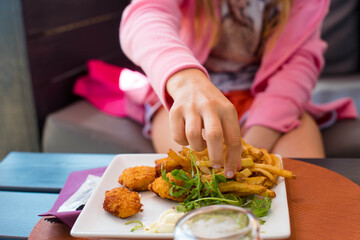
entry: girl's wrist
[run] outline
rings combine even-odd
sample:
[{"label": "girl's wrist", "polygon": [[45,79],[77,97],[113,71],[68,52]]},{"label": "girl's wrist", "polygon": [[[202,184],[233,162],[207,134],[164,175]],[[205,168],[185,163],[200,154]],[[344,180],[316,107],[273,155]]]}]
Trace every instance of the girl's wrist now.
[{"label": "girl's wrist", "polygon": [[166,84],[166,89],[169,95],[174,99],[183,91],[189,91],[193,89],[196,89],[196,85],[201,84],[202,80],[206,80],[208,81],[207,77],[201,70],[194,68],[191,68],[187,69],[181,70],[172,75],[168,80]]}]

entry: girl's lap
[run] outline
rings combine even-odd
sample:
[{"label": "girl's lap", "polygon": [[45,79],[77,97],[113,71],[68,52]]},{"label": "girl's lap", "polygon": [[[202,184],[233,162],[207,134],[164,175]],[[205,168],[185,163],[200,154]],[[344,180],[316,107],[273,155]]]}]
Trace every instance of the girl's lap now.
[{"label": "girl's lap", "polygon": [[282,135],[273,147],[272,152],[280,155],[284,157],[303,158],[324,158],[325,156],[324,148],[321,133],[319,128],[312,116],[307,113],[304,113],[301,119],[301,125],[289,132]]}]

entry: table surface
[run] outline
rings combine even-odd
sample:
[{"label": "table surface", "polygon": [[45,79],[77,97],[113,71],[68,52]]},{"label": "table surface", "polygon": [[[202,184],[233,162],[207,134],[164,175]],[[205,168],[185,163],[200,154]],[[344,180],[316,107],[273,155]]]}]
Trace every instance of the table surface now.
[{"label": "table surface", "polygon": [[[63,154],[49,153],[41,153],[11,152],[0,164],[0,213],[0,239],[26,239],[29,235],[36,222],[41,218],[36,215],[48,211],[54,203],[69,174],[74,171],[78,171],[98,167],[107,166],[115,156],[114,154],[73,154],[67,153]],[[332,159],[299,159],[334,171],[348,178],[360,186],[360,174],[357,173],[360,168],[360,158],[351,158],[345,159],[336,158]]]},{"label": "table surface", "polygon": [[114,154],[70,154],[66,153],[62,154],[50,153],[37,153],[11,152],[0,164],[0,190],[43,192],[48,192],[59,193],[67,178],[71,172],[100,167],[108,165],[114,157]]},{"label": "table surface", "polygon": [[359,175],[360,167],[360,158],[338,158],[316,159],[303,159],[295,158],[295,159],[314,164],[328,169],[338,173],[342,175],[351,180],[359,185],[360,185],[360,173]]}]

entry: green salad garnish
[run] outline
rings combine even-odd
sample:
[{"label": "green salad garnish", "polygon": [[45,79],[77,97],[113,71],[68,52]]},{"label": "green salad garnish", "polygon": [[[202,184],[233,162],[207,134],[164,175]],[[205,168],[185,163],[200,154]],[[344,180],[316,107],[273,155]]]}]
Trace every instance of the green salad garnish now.
[{"label": "green salad garnish", "polygon": [[[200,172],[195,162],[192,151],[190,151],[191,163],[191,174],[187,174],[183,169],[176,169],[170,172],[171,174],[176,180],[180,180],[184,182],[183,186],[176,185],[175,181],[171,182],[166,175],[166,171],[161,166],[162,179],[171,185],[170,196],[179,197],[183,195],[187,195],[186,199],[176,207],[178,212],[187,212],[201,207],[218,204],[230,204],[246,208],[250,210],[259,218],[267,216],[268,212],[271,207],[271,198],[267,197],[261,198],[254,196],[239,197],[233,194],[222,194],[218,187],[220,183],[224,183],[228,181],[223,175],[216,175],[213,169],[212,174],[212,181],[210,182],[206,180],[202,183],[201,179]],[[261,225],[265,222],[260,219]]]},{"label": "green salad garnish", "polygon": [[131,232],[134,232],[135,231],[143,228],[143,223],[141,221],[135,220],[131,220],[133,221],[129,221],[124,224],[126,225],[134,223],[140,224],[139,225],[135,225],[131,230]]}]

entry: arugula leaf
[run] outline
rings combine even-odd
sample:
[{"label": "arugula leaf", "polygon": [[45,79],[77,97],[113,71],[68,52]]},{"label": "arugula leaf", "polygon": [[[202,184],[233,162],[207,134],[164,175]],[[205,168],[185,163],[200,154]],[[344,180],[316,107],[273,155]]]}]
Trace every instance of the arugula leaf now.
[{"label": "arugula leaf", "polygon": [[257,198],[253,200],[250,204],[250,209],[258,218],[262,217],[267,216],[268,212],[268,211],[271,207],[271,204],[272,200],[268,197],[266,197],[262,199]]},{"label": "arugula leaf", "polygon": [[[171,185],[170,194],[175,197],[179,197],[184,195],[188,195],[183,202],[179,204],[176,208],[178,212],[187,212],[200,207],[217,204],[230,204],[250,209],[258,218],[266,216],[271,206],[271,199],[268,197],[262,198],[258,198],[254,196],[242,197],[238,197],[233,194],[222,194],[218,187],[220,183],[227,183],[227,178],[220,174],[216,175],[214,169],[212,171],[212,181],[210,182],[206,180],[201,181],[201,177],[200,172],[195,162],[192,150],[190,150],[191,168],[191,175],[189,176],[186,172],[181,169],[171,170],[171,174],[176,180],[180,180],[184,182],[183,186],[176,185],[175,181],[171,182],[166,175],[166,172],[161,165],[161,175],[164,180]],[[259,219],[262,225],[265,221]]]},{"label": "arugula leaf", "polygon": [[191,179],[186,173],[186,172],[181,169],[176,169],[172,171],[171,174],[175,179],[184,181],[185,182],[191,180]]},{"label": "arugula leaf", "polygon": [[161,164],[161,173],[162,179],[168,183],[168,184],[172,185],[169,180],[169,179],[166,175],[166,170],[163,169],[163,164]]}]

